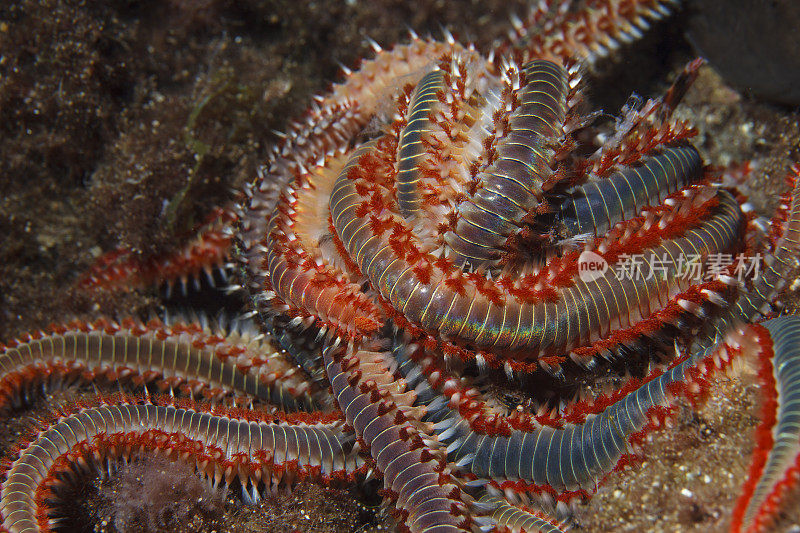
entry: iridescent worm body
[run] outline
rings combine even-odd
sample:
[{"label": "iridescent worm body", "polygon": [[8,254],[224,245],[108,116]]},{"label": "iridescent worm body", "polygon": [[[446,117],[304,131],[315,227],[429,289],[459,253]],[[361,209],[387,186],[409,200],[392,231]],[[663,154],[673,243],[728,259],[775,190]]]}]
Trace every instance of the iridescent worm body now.
[{"label": "iridescent worm body", "polygon": [[[667,408],[672,400],[671,386],[691,381],[689,371],[705,360],[711,361],[715,353],[725,350],[716,346],[700,352],[647,382],[642,386],[582,424],[574,425],[561,429],[546,427],[533,431],[512,431],[510,436],[488,436],[472,432],[467,421],[456,419],[441,438],[448,446],[448,459],[478,477],[501,484],[503,480],[520,480],[560,493],[581,490],[590,494],[605,474],[613,470],[623,456],[629,453],[629,440],[651,422],[651,411],[656,408]],[[729,362],[726,354],[723,362]]]},{"label": "iridescent worm body", "polygon": [[13,533],[30,533],[48,528],[47,515],[39,507],[45,503],[40,496],[49,484],[54,484],[59,470],[76,458],[71,456],[88,453],[98,458],[128,456],[132,449],[158,450],[194,463],[199,471],[219,481],[240,477],[243,486],[265,484],[268,489],[273,485],[292,483],[293,478],[313,475],[327,481],[338,475],[345,476],[355,473],[361,465],[361,459],[353,452],[352,438],[341,431],[339,424],[296,424],[249,421],[187,409],[149,404],[123,403],[84,409],[64,417],[40,432],[9,467],[0,494],[0,512],[3,518],[3,526]]},{"label": "iridescent worm body", "polygon": [[317,403],[311,395],[312,390],[295,368],[284,360],[278,350],[266,339],[252,337],[246,333],[215,333],[177,323],[169,327],[160,323],[143,324],[128,320],[119,325],[106,321],[93,324],[78,323],[55,328],[53,332],[30,337],[4,349],[0,354],[0,381],[5,402],[16,403],[16,396],[29,382],[41,379],[55,369],[64,374],[75,374],[78,369],[94,374],[107,374],[111,380],[118,377],[131,378],[136,384],[157,380],[168,386],[177,386],[184,382],[195,394],[204,391],[210,395],[231,394],[250,397],[292,410],[311,410]]},{"label": "iridescent worm body", "polygon": [[418,165],[425,152],[422,137],[430,127],[429,115],[437,101],[437,93],[443,89],[443,73],[439,70],[433,70],[422,78],[414,90],[409,105],[409,112],[406,125],[400,135],[400,140],[397,158],[398,163],[397,184],[397,201],[400,212],[405,216],[411,216],[416,214],[422,201],[418,185],[420,179]]},{"label": "iridescent worm body", "polygon": [[502,525],[510,531],[514,533],[521,532],[536,531],[540,533],[561,533],[564,531],[561,526],[551,519],[544,516],[542,512],[528,510],[515,505],[510,504],[502,497],[487,494],[480,499],[481,503],[494,507],[491,516],[491,520],[498,525]]},{"label": "iridescent worm body", "polygon": [[681,189],[701,176],[702,164],[699,154],[695,148],[690,146],[665,147],[660,153],[644,159],[640,164],[614,173],[609,177],[589,182],[570,195],[561,208],[561,219],[565,227],[567,236],[586,234],[598,235],[604,233],[620,221],[630,219],[637,215],[643,207],[654,205],[660,205],[668,195]]},{"label": "iridescent worm body", "polygon": [[[331,196],[331,213],[340,239],[363,273],[386,300],[408,320],[440,335],[495,348],[522,349],[545,355],[562,353],[606,334],[611,324],[621,323],[628,327],[634,325],[637,318],[649,316],[653,311],[666,305],[678,290],[682,281],[675,276],[680,255],[696,254],[701,257],[733,249],[738,242],[743,218],[737,202],[725,191],[719,193],[720,208],[716,214],[682,236],[665,242],[644,255],[645,262],[650,257],[667,258],[668,274],[664,277],[650,276],[651,264],[644,265],[642,277],[619,280],[612,268],[601,278],[587,283],[577,280],[573,286],[560,290],[554,302],[524,302],[512,297],[493,298],[465,281],[466,289],[460,291],[449,284],[445,272],[434,266],[428,280],[421,279],[414,265],[396,252],[388,232],[381,235],[374,234],[368,221],[358,216],[360,202],[356,184],[342,171]],[[358,150],[352,158],[361,156]]]},{"label": "iridescent worm body", "polygon": [[469,530],[468,512],[459,488],[443,473],[442,458],[432,454],[421,439],[418,429],[406,417],[394,394],[378,384],[387,382],[388,374],[373,373],[376,364],[356,363],[353,356],[346,358],[334,345],[324,349],[324,360],[335,398],[342,411],[360,439],[368,446],[379,470],[383,475],[385,488],[394,498],[403,524],[413,532],[456,532]]},{"label": "iridescent worm body", "polygon": [[519,231],[520,220],[535,209],[543,196],[542,185],[553,175],[549,165],[553,150],[551,146],[563,133],[561,129],[567,109],[568,75],[563,67],[550,61],[537,60],[524,65],[521,70],[521,78],[524,83],[515,96],[516,107],[508,116],[509,133],[497,142],[495,161],[475,177],[479,187],[474,196],[463,202],[458,209],[461,215],[453,232],[446,234],[445,239],[455,253],[454,263],[458,266],[481,266],[499,260],[501,247],[514,232]]}]

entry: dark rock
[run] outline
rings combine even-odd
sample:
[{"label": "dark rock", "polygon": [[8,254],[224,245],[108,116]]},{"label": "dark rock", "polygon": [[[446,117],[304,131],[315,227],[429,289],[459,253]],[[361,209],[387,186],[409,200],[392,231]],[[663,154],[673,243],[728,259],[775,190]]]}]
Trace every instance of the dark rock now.
[{"label": "dark rock", "polygon": [[800,105],[800,41],[796,31],[800,24],[800,3],[795,0],[693,0],[689,5],[691,13],[688,37],[699,53],[712,64],[730,84],[757,97],[778,103],[792,105]]}]

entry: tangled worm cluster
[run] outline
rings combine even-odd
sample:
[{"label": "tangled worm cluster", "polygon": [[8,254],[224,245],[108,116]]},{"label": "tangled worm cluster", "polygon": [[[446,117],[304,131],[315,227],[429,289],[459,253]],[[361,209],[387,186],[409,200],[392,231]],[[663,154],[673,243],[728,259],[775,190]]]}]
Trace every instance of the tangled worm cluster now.
[{"label": "tangled worm cluster", "polygon": [[[690,62],[663,96],[626,109],[613,126],[600,122],[584,97],[583,71],[621,42],[637,37],[650,20],[666,15],[669,1],[605,0],[575,12],[543,1],[489,57],[448,37],[441,43],[412,35],[409,43],[382,50],[315,102],[302,123],[296,123],[234,209],[190,246],[204,257],[224,256],[233,239],[255,318],[253,326],[226,330],[181,323],[77,323],[18,340],[2,353],[2,407],[8,410],[23,402],[32,386],[74,380],[121,380],[147,392],[154,386],[221,401],[243,398],[252,409],[225,408],[184,399],[114,397],[63,408],[8,461],[0,506],[4,527],[12,531],[42,531],[55,524],[49,510],[66,473],[81,465],[154,452],[189,463],[217,484],[238,481],[250,498],[300,479],[348,483],[376,471],[400,527],[409,531],[562,530],[566,503],[590,496],[607,473],[624,465],[649,430],[662,426],[682,400],[696,401],[743,352],[757,356],[777,392],[758,434],[770,442],[758,451],[732,521],[734,530],[766,528],[797,473],[800,320],[787,316],[756,325],[782,291],[800,250],[799,166],[793,167],[791,186],[768,230],[749,213],[739,192],[723,188],[691,142],[695,130],[671,116],[703,62]],[[553,410],[568,390],[611,372],[633,373],[620,386]],[[546,384],[523,392],[525,405],[506,405],[487,389],[509,390],[531,383]],[[130,275],[112,261],[92,270],[89,285]],[[750,256],[765,257],[763,269],[750,280],[740,275]],[[133,281],[173,270],[140,268]],[[587,258],[601,262],[600,270],[586,271]]]}]

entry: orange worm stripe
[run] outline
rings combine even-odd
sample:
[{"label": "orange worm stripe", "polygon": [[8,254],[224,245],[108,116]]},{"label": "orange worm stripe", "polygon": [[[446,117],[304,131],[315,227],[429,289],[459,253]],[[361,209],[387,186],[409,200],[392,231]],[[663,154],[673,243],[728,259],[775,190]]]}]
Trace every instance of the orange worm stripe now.
[{"label": "orange worm stripe", "polygon": [[[731,527],[731,531],[764,531],[777,510],[778,504],[787,490],[796,485],[796,480],[791,479],[790,470],[796,470],[800,460],[800,316],[784,316],[763,323],[770,341],[772,358],[768,363],[776,396],[772,418],[773,426],[765,419],[758,431],[769,432],[771,448],[761,451],[758,446],[755,453],[764,452],[763,463],[747,485],[736,507]],[[759,434],[757,441],[761,445],[763,437]]]},{"label": "orange worm stripe", "polygon": [[670,8],[679,5],[680,0],[654,0],[630,2],[623,0],[614,0],[603,2],[593,2],[592,8],[577,11],[571,10],[557,10],[553,19],[546,22],[552,26],[543,32],[538,19],[521,31],[522,35],[518,42],[508,44],[515,54],[524,58],[532,58],[555,55],[564,58],[580,59],[583,63],[591,64],[608,55],[625,43],[637,40],[650,25],[650,21],[659,20],[670,14]]},{"label": "orange worm stripe", "polygon": [[122,288],[143,287],[165,283],[171,284],[177,281],[185,282],[189,278],[196,278],[205,271],[213,284],[213,277],[210,273],[212,269],[220,267],[230,256],[232,239],[229,232],[239,217],[229,209],[215,208],[201,227],[196,230],[196,236],[180,248],[165,257],[153,256],[141,256],[126,248],[112,250],[98,258],[79,282],[82,287],[93,289],[107,289],[114,290]]}]

